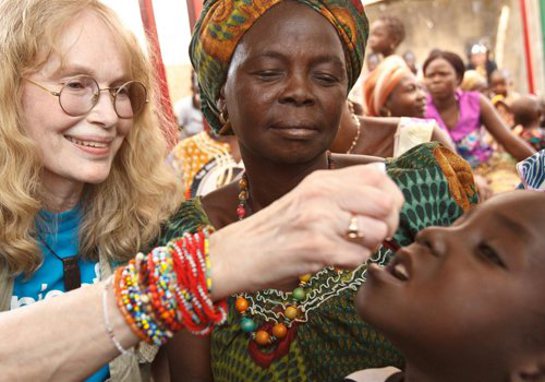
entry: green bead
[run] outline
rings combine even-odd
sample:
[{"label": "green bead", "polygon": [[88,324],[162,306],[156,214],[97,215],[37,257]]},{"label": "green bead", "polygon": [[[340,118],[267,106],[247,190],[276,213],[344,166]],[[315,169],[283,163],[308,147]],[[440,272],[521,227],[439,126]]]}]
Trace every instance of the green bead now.
[{"label": "green bead", "polygon": [[293,298],[296,300],[300,301],[304,299],[306,295],[304,288],[298,287],[293,290]]},{"label": "green bead", "polygon": [[241,320],[240,325],[242,330],[247,333],[251,333],[251,332],[255,331],[255,330],[257,326],[255,322],[250,318],[246,317],[243,317]]}]

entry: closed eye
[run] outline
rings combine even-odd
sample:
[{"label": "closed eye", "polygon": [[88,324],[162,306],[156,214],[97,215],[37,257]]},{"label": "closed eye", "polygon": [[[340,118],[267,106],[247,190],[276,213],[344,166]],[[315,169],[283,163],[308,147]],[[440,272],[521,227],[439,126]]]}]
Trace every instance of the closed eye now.
[{"label": "closed eye", "polygon": [[508,269],[506,265],[496,251],[492,247],[485,243],[480,243],[477,248],[476,251],[479,258],[493,265],[498,266],[506,270]]},{"label": "closed eye", "polygon": [[282,72],[277,70],[263,70],[265,71],[260,71],[255,73],[256,76],[261,80],[266,82],[271,81],[273,81],[279,78],[282,74]]},{"label": "closed eye", "polygon": [[318,73],[314,75],[314,78],[321,83],[327,86],[329,85],[333,85],[339,82],[339,80],[334,76],[329,74],[323,73]]}]

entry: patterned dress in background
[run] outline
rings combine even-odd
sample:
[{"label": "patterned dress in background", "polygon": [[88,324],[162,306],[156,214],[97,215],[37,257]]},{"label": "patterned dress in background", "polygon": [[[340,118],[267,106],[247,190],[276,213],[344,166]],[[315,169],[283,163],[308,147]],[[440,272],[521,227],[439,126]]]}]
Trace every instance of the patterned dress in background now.
[{"label": "patterned dress in background", "polygon": [[167,161],[173,168],[183,182],[186,199],[204,195],[231,182],[243,169],[243,162],[237,163],[231,154],[231,150],[228,143],[220,142],[212,138],[208,132],[204,131],[181,141],[173,148],[167,159]]}]

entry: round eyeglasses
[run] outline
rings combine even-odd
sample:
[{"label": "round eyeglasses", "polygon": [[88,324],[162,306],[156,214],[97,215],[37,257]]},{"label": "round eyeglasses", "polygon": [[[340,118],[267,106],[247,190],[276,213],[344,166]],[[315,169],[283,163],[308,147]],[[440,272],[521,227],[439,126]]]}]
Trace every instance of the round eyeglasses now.
[{"label": "round eyeglasses", "polygon": [[99,100],[100,92],[108,90],[113,102],[114,109],[119,118],[127,119],[136,117],[143,110],[145,105],[148,101],[147,96],[147,89],[143,83],[136,81],[130,81],[118,86],[109,87],[101,89],[95,79],[89,76],[78,76],[63,84],[62,88],[58,92],[52,91],[40,84],[30,79],[26,80],[55,96],[59,98],[59,103],[63,111],[70,116],[81,116],[86,114],[94,108]]}]

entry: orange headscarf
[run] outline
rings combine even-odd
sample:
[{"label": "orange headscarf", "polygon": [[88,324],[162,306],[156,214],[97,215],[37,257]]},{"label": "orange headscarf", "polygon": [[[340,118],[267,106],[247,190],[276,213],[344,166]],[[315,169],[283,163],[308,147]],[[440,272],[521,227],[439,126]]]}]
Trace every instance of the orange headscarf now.
[{"label": "orange headscarf", "polygon": [[384,59],[380,64],[364,81],[364,104],[366,116],[380,116],[380,110],[384,105],[393,90],[404,76],[413,74],[401,56],[393,55]]}]

